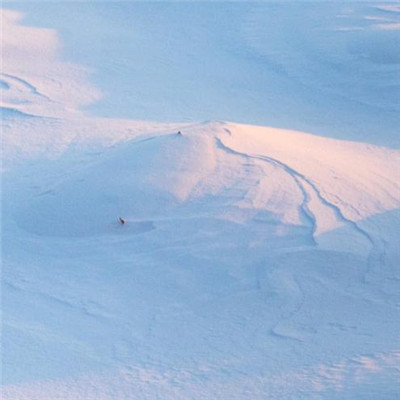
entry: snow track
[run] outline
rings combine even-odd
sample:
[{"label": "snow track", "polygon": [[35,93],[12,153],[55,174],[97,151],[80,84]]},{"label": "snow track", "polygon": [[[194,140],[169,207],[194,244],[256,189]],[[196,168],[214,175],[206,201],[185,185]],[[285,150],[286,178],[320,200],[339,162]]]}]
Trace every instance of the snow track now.
[{"label": "snow track", "polygon": [[46,100],[50,99],[46,96],[38,92],[37,88],[25,80],[18,77],[3,73],[1,73],[0,76],[4,77],[3,78],[2,83],[6,85],[6,89],[9,90],[15,90],[23,93],[20,94],[27,96],[27,92],[37,96],[45,98]]},{"label": "snow track", "polygon": [[304,216],[310,221],[312,230],[313,239],[317,242],[316,238],[316,234],[319,228],[318,216],[317,212],[313,213],[311,203],[314,198],[319,202],[317,208],[324,213],[324,218],[326,218],[326,214],[325,207],[329,209],[335,221],[338,226],[343,225],[350,228],[368,241],[370,245],[370,258],[375,257],[376,247],[372,238],[367,232],[359,227],[357,223],[345,217],[342,212],[339,206],[330,202],[324,198],[315,184],[311,182],[311,180],[281,161],[265,155],[261,156],[241,153],[225,145],[221,139],[216,139],[219,146],[235,154],[246,157],[250,159],[255,159],[264,161],[280,168],[290,176],[303,194],[304,200],[301,205]]}]

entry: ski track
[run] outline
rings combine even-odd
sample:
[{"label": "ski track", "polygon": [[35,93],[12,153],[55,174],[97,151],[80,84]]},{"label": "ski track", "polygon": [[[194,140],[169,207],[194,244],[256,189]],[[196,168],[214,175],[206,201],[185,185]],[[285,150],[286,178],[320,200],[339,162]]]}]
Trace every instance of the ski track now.
[{"label": "ski track", "polygon": [[[318,245],[315,237],[318,221],[318,216],[313,213],[308,206],[310,199],[310,190],[314,193],[322,204],[329,208],[333,211],[336,218],[345,225],[351,228],[366,239],[370,244],[370,248],[367,259],[362,283],[366,284],[370,273],[380,265],[385,255],[384,246],[383,242],[369,234],[366,230],[361,228],[356,222],[345,217],[339,206],[327,200],[322,194],[315,184],[307,177],[294,169],[287,164],[275,158],[265,155],[252,155],[235,150],[225,144],[222,139],[217,137],[217,146],[232,154],[252,159],[260,160],[271,164],[280,168],[288,174],[293,180],[302,193],[304,199],[300,207],[308,220],[311,224],[312,235],[314,246]],[[284,316],[271,330],[271,334],[277,337],[289,339],[298,341],[302,341],[300,331],[300,338],[294,334],[282,332],[282,328],[296,316],[301,310],[305,302],[305,294],[300,284],[292,273],[292,282],[298,290],[297,299],[294,304],[288,306],[293,309],[288,316]],[[290,290],[290,294],[293,294],[293,287],[285,290]],[[258,279],[258,286],[262,287],[259,281],[260,277]],[[281,279],[287,279],[286,276]],[[260,275],[260,271],[256,274]]]},{"label": "ski track", "polygon": [[[293,274],[289,276],[280,276],[280,283],[284,282],[290,279],[291,288],[285,286],[284,290],[289,291],[291,296],[295,290],[296,292],[295,299],[290,302],[295,303],[285,307],[291,309],[288,311],[283,311],[283,314],[280,319],[270,330],[270,334],[276,338],[294,340],[300,342],[303,340],[293,335],[283,333],[279,331],[282,326],[294,318],[301,310],[305,302],[305,295],[298,281]],[[315,240],[316,223],[317,221],[315,216],[309,209],[307,204],[310,200],[310,196],[301,183],[297,176],[293,174],[289,174],[300,190],[303,196],[303,201],[300,206],[306,219],[310,224],[311,233],[313,245],[318,244]],[[257,159],[265,162],[266,160],[260,157],[253,157],[245,153],[242,153],[232,149],[224,144],[220,138],[216,138],[217,147],[229,153],[247,159],[245,160]],[[261,271],[264,266],[260,266],[256,272],[256,285],[260,291],[262,287],[260,281]],[[282,164],[278,162],[269,162],[281,168],[286,172],[288,172],[287,168],[283,168]],[[276,272],[276,268],[272,271],[268,273]],[[262,327],[257,330],[261,331]]]},{"label": "ski track", "polygon": [[[19,88],[25,88],[27,93],[28,92],[32,94],[43,98],[49,101],[54,101],[49,97],[39,92],[37,88],[24,79],[21,78],[7,73],[0,73],[0,75],[7,79],[4,81],[8,86],[7,90],[11,90],[15,88],[15,89],[19,91],[24,91]],[[18,83],[13,85],[12,82]]]},{"label": "ski track", "polygon": [[311,180],[285,163],[272,157],[264,155],[252,155],[235,150],[226,145],[220,138],[217,138],[217,145],[232,153],[239,155],[264,161],[280,167],[292,177],[303,194],[305,199],[302,205],[303,211],[313,223],[313,237],[315,242],[314,235],[318,221],[317,217],[312,213],[310,211],[306,204],[309,202],[309,195],[306,188],[307,184],[314,193],[315,193],[322,204],[330,208],[335,214],[336,218],[344,224],[352,228],[365,238],[370,244],[370,249],[367,261],[367,267],[364,276],[364,283],[367,283],[369,274],[376,268],[379,267],[379,263],[383,259],[385,252],[381,247],[385,244],[378,244],[378,240],[376,239],[364,229],[363,229],[354,221],[345,217],[339,206],[327,200],[321,193],[321,192]]},{"label": "ski track", "polygon": [[[309,210],[308,205],[310,200],[309,196],[307,192],[304,188],[299,182],[296,176],[289,174],[296,184],[296,185],[300,190],[303,196],[303,201],[300,206],[303,212],[303,215],[310,225],[312,240],[315,245],[316,243],[314,235],[316,230],[316,219],[313,213]],[[263,161],[267,161],[259,157],[253,157],[245,153],[240,152],[232,149],[224,144],[220,138],[216,138],[217,147],[228,152],[237,156],[244,157],[248,162],[252,159],[257,159]],[[281,166],[276,163],[273,165]]]}]

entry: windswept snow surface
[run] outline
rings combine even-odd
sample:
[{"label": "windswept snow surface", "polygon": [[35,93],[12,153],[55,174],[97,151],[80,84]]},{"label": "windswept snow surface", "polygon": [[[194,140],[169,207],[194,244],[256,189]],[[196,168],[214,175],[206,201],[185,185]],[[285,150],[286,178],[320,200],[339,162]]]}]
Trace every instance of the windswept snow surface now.
[{"label": "windswept snow surface", "polygon": [[[136,27],[130,57],[118,62],[118,54],[106,54],[93,65],[75,63],[85,45],[77,42],[74,62],[65,59],[69,45],[61,53],[62,39],[71,35],[57,16],[53,21],[58,30],[26,26],[18,7],[35,16],[32,5],[15,3],[3,12],[1,96],[2,118],[2,400],[280,399],[394,400],[400,393],[400,278],[399,263],[400,189],[397,115],[400,59],[380,33],[398,40],[399,4],[345,5],[334,19],[331,12],[339,5],[307,5],[295,19],[292,6],[264,5],[182,5],[178,15],[189,17],[183,27],[193,26],[192,34],[171,42],[172,53],[181,53],[188,75],[168,76],[167,48],[154,46],[179,6],[160,4],[128,6],[142,16],[159,7],[151,24]],[[311,19],[312,8],[327,21],[336,20],[342,40],[336,47],[331,34],[309,41],[318,45],[308,52],[291,48],[295,27]],[[127,10],[122,4],[68,4],[53,6],[79,17],[85,15],[103,21]],[[102,25],[75,23],[73,36],[85,39],[102,31]],[[245,10],[240,31],[250,46],[247,54],[227,27],[238,23],[239,9]],[[120,103],[107,97],[108,92],[94,83],[99,76],[107,78],[106,85],[117,87],[111,98],[121,95]],[[261,23],[268,9],[284,24],[278,28]],[[115,108],[126,99],[132,113],[117,120]],[[131,31],[121,18],[120,30],[103,32],[114,32],[113,41]],[[168,78],[182,99],[175,103],[167,89]],[[206,76],[229,59],[234,67]],[[353,32],[361,30],[367,42],[355,44]],[[260,81],[260,58],[271,63]],[[256,29],[267,29],[270,42],[265,45]],[[239,123],[217,121],[234,115],[240,108]],[[190,46],[197,31],[200,43],[201,51]],[[149,82],[156,68],[162,68],[154,86]],[[128,75],[142,91],[132,93]],[[221,84],[232,83],[232,92],[223,92]],[[212,18],[224,25],[209,30]],[[220,45],[229,55],[225,60],[217,50]],[[348,44],[351,48],[347,58],[341,53]],[[207,113],[207,123],[194,120]],[[259,105],[265,92],[270,102]],[[124,226],[117,222],[119,215],[127,219]],[[190,73],[200,76],[189,85]],[[193,67],[201,55],[203,66]],[[225,20],[214,17],[217,8]],[[352,114],[354,121],[344,129]],[[133,107],[141,99],[143,107]]]},{"label": "windswept snow surface", "polygon": [[[82,104],[87,112],[102,117],[165,121],[186,121],[195,122],[212,119],[298,130],[319,135],[389,146],[399,145],[400,105],[399,65],[400,61],[400,15],[397,4],[341,2],[314,3],[295,0],[270,3],[245,1],[240,3],[218,2],[123,2],[119,3],[55,2],[9,3],[12,8],[27,13],[25,23],[56,29],[62,41],[64,59],[92,69],[90,79],[103,94],[101,101]],[[72,90],[80,93],[74,80]]]}]

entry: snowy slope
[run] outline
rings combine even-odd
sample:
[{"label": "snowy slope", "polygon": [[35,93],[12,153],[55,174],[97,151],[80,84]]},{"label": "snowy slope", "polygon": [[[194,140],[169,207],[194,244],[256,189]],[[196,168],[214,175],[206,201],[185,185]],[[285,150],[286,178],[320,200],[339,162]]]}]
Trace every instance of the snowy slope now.
[{"label": "snowy slope", "polygon": [[[3,396],[4,400],[183,399],[395,399],[399,389],[400,372],[399,271],[399,157],[392,119],[381,122],[391,130],[380,132],[381,141],[370,130],[364,143],[357,131],[352,141],[330,135],[314,135],[315,126],[310,121],[312,133],[214,120],[203,122],[153,122],[92,116],[81,108],[101,99],[100,91],[89,83],[89,70],[60,58],[60,40],[55,31],[23,26],[17,12],[3,11],[4,22],[2,88],[3,126],[2,198]],[[122,226],[116,221],[120,215],[128,221]],[[333,116],[341,111],[331,102]],[[393,115],[385,103],[383,115]],[[398,8],[385,7],[397,16]],[[279,94],[289,100],[291,91]],[[358,111],[367,117],[368,108]],[[301,77],[311,84],[310,76]],[[319,68],[321,78],[327,74]]]}]

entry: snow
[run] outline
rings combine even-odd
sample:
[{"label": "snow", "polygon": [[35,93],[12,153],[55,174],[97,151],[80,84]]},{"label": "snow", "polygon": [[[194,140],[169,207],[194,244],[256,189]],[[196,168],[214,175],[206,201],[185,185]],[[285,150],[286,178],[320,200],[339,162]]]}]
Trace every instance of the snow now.
[{"label": "snow", "polygon": [[394,49],[398,40],[398,4],[372,3],[327,4],[199,3],[38,3],[5,3],[3,11],[1,96],[2,126],[2,398],[6,400],[249,399],[394,399],[398,395],[400,377],[399,254],[400,198],[398,121],[399,60]]}]

